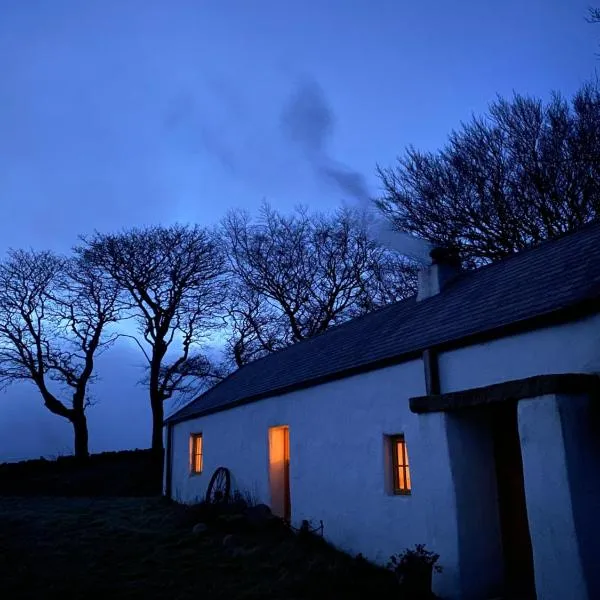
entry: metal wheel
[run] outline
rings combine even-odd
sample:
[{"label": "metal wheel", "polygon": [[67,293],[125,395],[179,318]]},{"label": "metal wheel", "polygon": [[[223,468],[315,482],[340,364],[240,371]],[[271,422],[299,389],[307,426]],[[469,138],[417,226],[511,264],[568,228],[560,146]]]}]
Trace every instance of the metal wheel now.
[{"label": "metal wheel", "polygon": [[226,503],[230,499],[231,478],[229,469],[224,467],[220,467],[215,470],[212,476],[209,483],[206,494],[206,502],[212,504]]}]

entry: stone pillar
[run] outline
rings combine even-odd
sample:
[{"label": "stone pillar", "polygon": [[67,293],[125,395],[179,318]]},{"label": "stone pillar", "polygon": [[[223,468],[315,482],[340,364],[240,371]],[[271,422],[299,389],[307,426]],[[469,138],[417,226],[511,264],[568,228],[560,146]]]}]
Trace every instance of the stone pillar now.
[{"label": "stone pillar", "polygon": [[460,576],[460,560],[458,544],[458,529],[456,505],[448,440],[447,427],[448,416],[440,412],[421,415],[419,419],[419,435],[427,446],[425,452],[430,458],[430,464],[421,463],[421,468],[427,468],[428,476],[421,479],[419,492],[424,499],[423,506],[427,527],[426,547],[440,554],[440,563],[443,567],[442,573],[434,574],[433,583],[434,592],[442,598],[463,598]]},{"label": "stone pillar", "polygon": [[572,488],[570,484],[567,452],[561,417],[561,402],[558,396],[552,394],[523,400],[518,402],[518,420],[522,454],[527,512],[533,550],[536,589],[538,600],[584,600],[591,599],[587,587],[580,550],[573,508]]},{"label": "stone pillar", "polygon": [[501,597],[503,586],[504,570],[498,502],[498,493],[493,438],[490,415],[484,411],[473,410],[447,414],[447,427],[448,447],[452,472],[457,520],[457,530],[461,589],[459,597],[463,600]]}]

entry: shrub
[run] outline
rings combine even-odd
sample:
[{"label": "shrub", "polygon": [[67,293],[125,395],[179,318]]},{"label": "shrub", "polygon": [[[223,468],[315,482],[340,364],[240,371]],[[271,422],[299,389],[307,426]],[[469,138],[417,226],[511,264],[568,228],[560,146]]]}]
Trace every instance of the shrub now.
[{"label": "shrub", "polygon": [[409,598],[427,598],[432,597],[431,585],[433,572],[442,572],[442,567],[436,564],[439,559],[439,554],[433,552],[426,549],[424,544],[417,544],[414,549],[408,548],[401,553],[396,555],[392,555],[388,564],[388,568],[393,571],[402,587]]}]

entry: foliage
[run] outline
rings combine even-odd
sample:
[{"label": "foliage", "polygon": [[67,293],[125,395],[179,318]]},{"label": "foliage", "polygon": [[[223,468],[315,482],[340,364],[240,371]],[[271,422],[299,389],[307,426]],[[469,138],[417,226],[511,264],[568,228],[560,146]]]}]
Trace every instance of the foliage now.
[{"label": "foliage", "polygon": [[402,553],[391,556],[387,566],[390,570],[394,571],[401,582],[404,579],[407,573],[421,570],[424,567],[430,567],[436,572],[442,572],[442,567],[437,564],[439,558],[439,554],[427,550],[424,544],[416,544],[414,549],[405,549]]},{"label": "foliage", "polygon": [[446,145],[439,152],[425,152],[409,147],[392,168],[377,167],[384,193],[375,203],[398,229],[426,239],[436,244],[457,246],[466,265],[473,266],[500,259],[512,253],[573,230],[600,215],[600,90],[597,85],[589,84],[580,89],[569,102],[557,95],[545,103],[537,99],[516,95],[510,100],[499,98],[491,104],[488,115],[473,118],[451,134]]}]

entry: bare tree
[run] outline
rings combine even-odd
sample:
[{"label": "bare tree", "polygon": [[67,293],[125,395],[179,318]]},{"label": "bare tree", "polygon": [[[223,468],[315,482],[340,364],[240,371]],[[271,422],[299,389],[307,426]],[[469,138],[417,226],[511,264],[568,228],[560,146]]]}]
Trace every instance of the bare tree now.
[{"label": "bare tree", "polygon": [[556,95],[548,103],[517,95],[511,100],[499,99],[491,105],[488,115],[471,121],[452,133],[446,146],[439,152],[422,152],[411,147],[399,158],[395,167],[378,169],[384,192],[375,203],[397,228],[437,243],[457,245],[467,266],[489,262],[574,229],[600,215],[600,89],[594,85],[586,85],[568,102]]},{"label": "bare tree", "polygon": [[48,410],[70,421],[74,430],[74,451],[76,458],[88,457],[88,431],[85,411],[89,403],[89,385],[94,381],[94,362],[97,355],[114,341],[115,335],[106,335],[106,326],[117,321],[118,313],[116,306],[117,292],[116,287],[104,281],[98,270],[81,257],[65,259],[50,253],[18,250],[9,252],[8,257],[0,266],[0,387],[20,381],[30,381],[37,387]]},{"label": "bare tree", "polygon": [[357,215],[347,210],[341,210],[329,217],[300,210],[291,216],[283,216],[265,205],[257,222],[253,222],[245,213],[233,212],[224,221],[223,232],[235,288],[229,308],[229,323],[232,331],[228,341],[229,356],[238,367],[259,357],[304,339],[320,334],[332,326],[410,294],[414,291],[414,269],[406,262],[372,242],[366,234]]},{"label": "bare tree", "polygon": [[137,321],[139,335],[133,336],[147,361],[148,373],[146,381],[153,418],[152,435],[152,449],[162,451],[163,402],[179,391],[187,391],[190,379],[219,377],[211,367],[211,361],[197,349],[205,342],[210,332],[222,324],[221,314],[226,295],[225,262],[219,241],[215,235],[197,226],[173,225],[130,230],[114,235],[98,234],[84,240],[80,252],[116,283],[123,292],[123,311]]},{"label": "bare tree", "polygon": [[[592,24],[596,24],[600,23],[600,8],[590,7],[588,9],[588,13],[586,19],[588,23]],[[600,56],[600,53],[598,53],[597,56]]]}]

